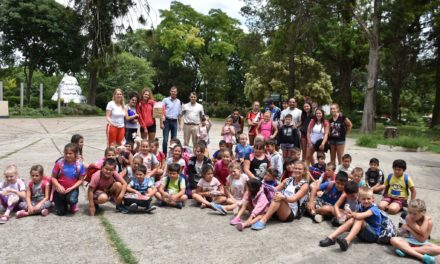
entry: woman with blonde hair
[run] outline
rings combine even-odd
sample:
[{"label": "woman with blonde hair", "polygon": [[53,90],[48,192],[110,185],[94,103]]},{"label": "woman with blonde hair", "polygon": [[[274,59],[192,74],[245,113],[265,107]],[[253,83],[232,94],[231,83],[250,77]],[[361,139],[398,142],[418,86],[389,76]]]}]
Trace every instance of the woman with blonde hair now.
[{"label": "woman with blonde hair", "polygon": [[276,192],[266,213],[259,221],[252,225],[252,230],[260,230],[265,228],[268,220],[275,214],[281,222],[291,222],[295,219],[301,218],[304,213],[309,196],[309,177],[308,168],[305,163],[301,161],[294,162],[293,172],[291,177],[285,179],[281,184],[276,187]]},{"label": "woman with blonde hair", "polygon": [[128,119],[127,109],[125,105],[125,101],[124,99],[122,90],[120,88],[116,88],[113,94],[112,101],[108,102],[106,109],[106,114],[107,126],[106,130],[108,141],[108,146],[121,146],[125,135],[125,124],[124,122],[127,117]]}]

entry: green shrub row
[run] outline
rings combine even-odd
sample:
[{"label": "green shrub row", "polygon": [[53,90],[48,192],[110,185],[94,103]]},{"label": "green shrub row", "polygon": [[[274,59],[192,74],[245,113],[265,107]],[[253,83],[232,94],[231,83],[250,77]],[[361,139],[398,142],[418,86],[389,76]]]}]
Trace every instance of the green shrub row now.
[{"label": "green shrub row", "polygon": [[86,116],[103,115],[106,113],[101,109],[97,107],[85,104],[69,104],[66,106],[62,106],[61,111],[63,114],[59,115],[56,109],[51,109],[45,106],[41,111],[40,108],[23,107],[23,110],[21,110],[19,104],[9,108],[9,113],[11,117],[56,117],[64,115],[69,116]]},{"label": "green shrub row", "polygon": [[249,108],[242,106],[236,106],[229,104],[226,102],[219,102],[221,103],[211,104],[204,104],[204,109],[206,114],[212,117],[221,118],[225,118],[231,114],[235,108],[239,109],[242,116],[246,116],[246,112],[250,111],[250,108]]}]

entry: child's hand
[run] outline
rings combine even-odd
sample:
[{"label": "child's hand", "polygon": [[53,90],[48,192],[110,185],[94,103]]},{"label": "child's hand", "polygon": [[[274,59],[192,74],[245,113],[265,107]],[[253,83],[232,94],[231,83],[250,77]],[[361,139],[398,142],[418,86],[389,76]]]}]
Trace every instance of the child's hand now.
[{"label": "child's hand", "polygon": [[56,186],[55,187],[58,193],[63,194],[67,193],[66,192],[66,188],[65,190],[64,187],[60,185]]},{"label": "child's hand", "polygon": [[313,201],[309,201],[308,206],[308,208],[310,212],[314,212],[314,208],[315,210],[314,206],[314,202]]},{"label": "child's hand", "polygon": [[89,208],[89,212],[90,216],[94,216],[96,212],[96,209],[94,205],[90,205]]},{"label": "child's hand", "polygon": [[31,214],[35,211],[35,209],[32,205],[28,207],[28,213]]},{"label": "child's hand", "polygon": [[72,188],[70,187],[66,189],[65,188],[65,192],[66,194],[72,191]]},{"label": "child's hand", "polygon": [[115,202],[117,204],[121,204],[123,199],[123,195],[118,195],[120,196],[116,197]]}]

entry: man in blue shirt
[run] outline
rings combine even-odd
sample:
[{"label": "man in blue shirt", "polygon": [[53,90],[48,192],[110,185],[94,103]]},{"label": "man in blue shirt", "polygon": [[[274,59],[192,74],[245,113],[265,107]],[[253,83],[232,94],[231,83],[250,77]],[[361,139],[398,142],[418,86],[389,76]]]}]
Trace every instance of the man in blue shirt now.
[{"label": "man in blue shirt", "polygon": [[266,102],[267,104],[267,108],[266,106],[265,111],[270,111],[271,113],[271,119],[272,121],[276,121],[280,120],[281,112],[280,108],[276,106],[272,100],[267,100]]},{"label": "man in blue shirt", "polygon": [[163,131],[163,153],[168,153],[168,148],[167,150],[168,144],[169,134],[171,131],[171,138],[173,139],[177,137],[178,123],[181,127],[181,101],[177,97],[177,89],[174,85],[170,90],[170,97],[165,98],[162,100],[165,110],[165,112],[160,121],[160,126]]}]

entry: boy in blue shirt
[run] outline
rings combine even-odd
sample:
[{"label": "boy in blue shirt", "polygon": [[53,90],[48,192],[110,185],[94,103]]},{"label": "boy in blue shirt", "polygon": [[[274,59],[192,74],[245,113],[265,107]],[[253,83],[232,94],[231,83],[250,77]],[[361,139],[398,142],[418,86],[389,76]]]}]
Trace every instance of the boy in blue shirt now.
[{"label": "boy in blue shirt", "polygon": [[[309,212],[312,216],[312,218],[315,222],[319,223],[323,221],[323,216],[332,216],[334,211],[334,206],[342,194],[346,183],[348,181],[348,177],[347,173],[341,171],[337,175],[335,181],[328,181],[319,185],[317,184],[312,184],[311,187],[310,199],[308,207]],[[322,197],[317,197],[318,191],[323,191]]]},{"label": "boy in blue shirt", "polygon": [[[359,194],[359,198],[361,205],[358,212],[348,212],[350,219],[348,220],[325,239],[320,241],[319,244],[322,247],[330,246],[338,243],[342,251],[346,251],[353,240],[356,236],[363,241],[369,243],[374,243],[378,240],[381,230],[382,216],[380,210],[374,202],[373,190],[366,187],[361,187]],[[341,235],[345,232],[350,232],[344,239]]]},{"label": "boy in blue shirt", "polygon": [[133,213],[138,211],[138,206],[144,207],[146,212],[150,212],[156,209],[156,207],[151,205],[152,197],[156,194],[157,190],[155,184],[154,177],[150,176],[146,178],[147,170],[145,165],[141,164],[137,166],[135,173],[135,177],[133,177],[127,187],[126,195],[125,193],[124,198],[124,205],[128,207],[129,212]]}]

